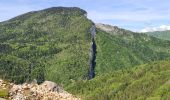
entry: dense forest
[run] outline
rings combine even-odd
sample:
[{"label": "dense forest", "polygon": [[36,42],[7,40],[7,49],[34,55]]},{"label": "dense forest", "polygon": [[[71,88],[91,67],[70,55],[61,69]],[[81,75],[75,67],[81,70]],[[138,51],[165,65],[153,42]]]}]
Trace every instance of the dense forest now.
[{"label": "dense forest", "polygon": [[79,81],[74,83],[68,87],[68,90],[77,95],[77,94],[88,100],[169,100],[170,96],[170,66],[170,61],[168,60],[169,61],[165,61],[155,62],[149,63],[138,66],[136,66],[133,68],[120,70],[118,71],[114,71],[107,73],[102,74],[94,79],[89,81],[85,80]]}]

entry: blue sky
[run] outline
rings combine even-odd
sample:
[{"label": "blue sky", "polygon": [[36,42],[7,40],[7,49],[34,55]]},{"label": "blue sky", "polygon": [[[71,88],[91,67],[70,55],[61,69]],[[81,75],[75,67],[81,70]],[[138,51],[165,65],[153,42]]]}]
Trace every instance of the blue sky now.
[{"label": "blue sky", "polygon": [[0,3],[0,21],[4,21],[21,14],[31,11],[43,9],[50,7],[64,6],[68,7],[72,7],[74,6],[79,7],[87,11],[88,13],[88,18],[92,19],[94,22],[98,23],[102,23],[114,25],[127,29],[135,31],[139,31],[144,30],[142,31],[161,30],[170,30],[170,0],[1,0]]}]

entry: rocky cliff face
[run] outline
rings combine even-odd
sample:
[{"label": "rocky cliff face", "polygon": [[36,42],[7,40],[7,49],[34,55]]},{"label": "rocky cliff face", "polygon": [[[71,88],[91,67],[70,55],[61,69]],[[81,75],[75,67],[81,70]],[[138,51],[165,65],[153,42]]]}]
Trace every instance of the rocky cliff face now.
[{"label": "rocky cliff face", "polygon": [[103,30],[104,31],[109,32],[118,31],[119,28],[116,26],[107,25],[107,24],[96,23],[96,27]]},{"label": "rocky cliff face", "polygon": [[106,24],[97,23],[95,24],[97,28],[101,30],[111,34],[112,35],[132,35],[130,34],[134,32],[131,32],[131,31],[120,28],[117,26],[113,26]]}]

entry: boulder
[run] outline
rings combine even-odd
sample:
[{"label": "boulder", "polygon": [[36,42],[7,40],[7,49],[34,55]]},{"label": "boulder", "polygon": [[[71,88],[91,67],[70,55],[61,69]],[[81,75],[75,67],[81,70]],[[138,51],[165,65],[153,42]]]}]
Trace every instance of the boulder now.
[{"label": "boulder", "polygon": [[60,86],[53,82],[49,81],[45,81],[45,82],[40,85],[42,85],[48,88],[50,90],[48,91],[59,92],[64,92],[64,91]]}]

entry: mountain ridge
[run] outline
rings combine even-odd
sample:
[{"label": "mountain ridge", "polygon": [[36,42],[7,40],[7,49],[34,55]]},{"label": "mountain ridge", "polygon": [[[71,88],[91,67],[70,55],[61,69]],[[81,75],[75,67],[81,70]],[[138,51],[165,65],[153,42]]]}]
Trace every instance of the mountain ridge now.
[{"label": "mountain ridge", "polygon": [[23,16],[27,16],[40,12],[48,12],[52,14],[52,13],[65,14],[65,13],[69,14],[73,13],[74,14],[73,12],[76,12],[80,14],[78,15],[83,15],[88,16],[86,14],[88,13],[84,10],[78,7],[65,7],[59,6],[61,7],[52,7],[40,10],[34,11],[30,11],[25,13],[21,15],[19,15],[6,21],[0,22],[0,23],[4,23],[10,21],[18,19],[16,18],[20,18],[20,20]]},{"label": "mountain ridge", "polygon": [[[70,12],[66,10],[66,15],[55,13],[49,14],[49,12],[43,11],[39,11],[32,15],[28,14],[20,15],[23,17],[18,17],[19,19],[15,18],[6,22],[7,23],[0,24],[0,29],[1,33],[0,36],[1,46],[4,50],[1,52],[1,61],[2,66],[4,66],[1,70],[7,71],[5,68],[5,63],[9,63],[9,67],[11,68],[13,63],[20,63],[27,62],[27,65],[24,66],[26,72],[30,74],[23,74],[24,76],[20,75],[24,78],[21,78],[21,82],[32,79],[39,77],[38,83],[46,77],[51,80],[55,77],[54,75],[58,73],[58,80],[65,82],[65,80],[59,78],[63,78],[62,71],[70,72],[71,69],[73,73],[70,73],[70,75],[65,75],[64,78],[68,81],[73,78],[77,79],[80,78],[87,77],[88,69],[88,63],[89,54],[88,56],[91,40],[90,29],[92,26],[92,22],[86,18],[86,16],[77,14],[82,11],[78,8],[78,12],[72,11],[76,14]],[[2,53],[5,50],[10,50],[10,52],[3,54]],[[10,78],[14,78],[13,75],[6,75]],[[74,73],[77,69],[81,73]],[[46,74],[45,70],[51,73]],[[13,65],[17,67],[19,65],[13,64]],[[71,66],[74,68],[65,68]],[[18,61],[14,61],[13,59],[14,58]],[[15,72],[14,76],[18,74]],[[85,67],[79,67],[83,65]],[[53,68],[56,69],[53,72]],[[26,71],[30,69],[32,71]],[[49,9],[54,9],[53,7]],[[65,8],[67,10],[70,8]],[[18,68],[14,70],[19,70]],[[9,72],[13,70],[8,70]],[[70,59],[74,59],[73,61]],[[41,16],[46,15],[48,16]],[[22,65],[24,64],[19,64]]]}]

